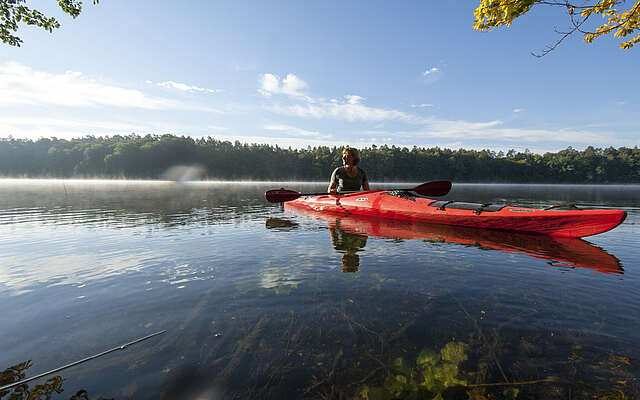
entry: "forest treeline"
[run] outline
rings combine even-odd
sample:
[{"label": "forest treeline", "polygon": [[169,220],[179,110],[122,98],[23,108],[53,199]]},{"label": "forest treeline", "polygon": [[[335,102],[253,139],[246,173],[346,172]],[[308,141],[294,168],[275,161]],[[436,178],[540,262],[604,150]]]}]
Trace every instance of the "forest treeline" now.
[{"label": "forest treeline", "polygon": [[[175,166],[200,166],[202,179],[300,180],[327,181],[333,169],[341,164],[341,147],[308,147],[304,149],[283,148],[267,144],[247,144],[217,140],[211,137],[194,139],[190,137],[167,135],[151,135],[141,136],[133,134],[128,136],[86,137],[68,140],[53,138],[42,138],[37,140],[9,138],[0,138],[0,177],[30,177],[87,178],[91,177],[160,179],[168,169]],[[443,179],[459,182],[562,183],[640,183],[640,150],[637,146],[633,148],[597,148],[589,147],[582,151],[569,148],[554,153],[536,154],[530,152],[474,150],[413,147],[373,146],[361,149],[362,165],[371,181],[407,181],[414,182]]]}]

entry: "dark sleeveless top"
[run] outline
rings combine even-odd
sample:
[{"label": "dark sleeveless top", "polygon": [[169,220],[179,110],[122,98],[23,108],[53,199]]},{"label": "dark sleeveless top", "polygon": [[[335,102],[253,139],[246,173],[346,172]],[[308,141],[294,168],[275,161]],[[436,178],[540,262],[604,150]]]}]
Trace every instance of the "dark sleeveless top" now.
[{"label": "dark sleeveless top", "polygon": [[365,180],[368,180],[365,172],[361,168],[357,167],[357,175],[353,177],[348,175],[346,169],[343,167],[337,167],[333,172],[331,178],[331,182],[336,182],[337,185],[336,188],[338,192],[352,191],[356,191],[360,190]]}]

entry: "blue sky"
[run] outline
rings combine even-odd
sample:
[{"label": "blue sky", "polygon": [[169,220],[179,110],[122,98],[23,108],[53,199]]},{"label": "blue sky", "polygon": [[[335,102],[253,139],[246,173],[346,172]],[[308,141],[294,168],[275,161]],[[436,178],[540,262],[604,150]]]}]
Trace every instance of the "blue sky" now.
[{"label": "blue sky", "polygon": [[640,48],[621,51],[616,40],[602,39],[587,45],[578,34],[569,38],[555,51],[540,59],[530,55],[558,39],[553,27],[564,28],[568,22],[562,10],[539,6],[507,28],[484,33],[473,30],[473,11],[478,1],[204,1],[177,2],[102,0],[98,6],[85,1],[84,11],[75,21],[61,12],[54,1],[31,1],[32,6],[58,18],[63,26],[51,34],[41,29],[23,26],[17,34],[25,41],[20,49],[0,44],[0,137],[37,138],[55,136],[61,138],[123,134],[170,134],[296,147],[348,144],[352,146],[388,145],[503,150],[555,151],[566,148],[637,146],[640,129],[640,83],[638,76]]}]

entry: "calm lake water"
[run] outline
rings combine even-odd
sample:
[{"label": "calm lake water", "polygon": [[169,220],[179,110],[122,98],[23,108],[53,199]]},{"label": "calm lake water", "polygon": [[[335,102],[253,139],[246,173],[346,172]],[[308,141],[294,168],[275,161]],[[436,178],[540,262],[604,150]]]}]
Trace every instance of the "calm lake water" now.
[{"label": "calm lake water", "polygon": [[[107,181],[1,180],[0,187],[0,356],[1,386],[91,356],[158,331],[168,332],[18,388],[22,392],[36,389],[54,399],[214,399],[221,398],[296,399],[385,399],[400,398],[545,399],[638,398],[640,389],[640,186],[456,185],[446,199],[517,204],[536,207],[569,202],[590,206],[623,208],[630,214],[624,223],[612,231],[582,240],[556,240],[546,237],[322,215],[307,215],[264,201],[264,190],[282,187],[309,192],[326,190],[326,184],[277,183],[246,184]],[[0,393],[2,400],[12,398],[13,389]]]}]

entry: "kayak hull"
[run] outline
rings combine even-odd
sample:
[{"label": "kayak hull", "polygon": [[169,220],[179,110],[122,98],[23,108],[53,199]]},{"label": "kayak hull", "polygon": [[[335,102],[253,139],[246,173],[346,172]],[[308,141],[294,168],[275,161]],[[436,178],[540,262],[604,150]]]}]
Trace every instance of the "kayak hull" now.
[{"label": "kayak hull", "polygon": [[437,202],[440,206],[434,206],[436,200],[418,196],[408,195],[404,192],[393,192],[377,190],[341,195],[326,195],[302,197],[286,204],[290,206],[305,208],[316,211],[423,222],[447,225],[528,232],[561,237],[585,237],[605,232],[614,228],[623,222],[626,217],[626,212],[622,210],[604,209],[562,209],[546,210],[521,207],[505,206],[490,212],[490,207],[479,207],[475,209],[462,209],[447,207],[447,202]]}]

